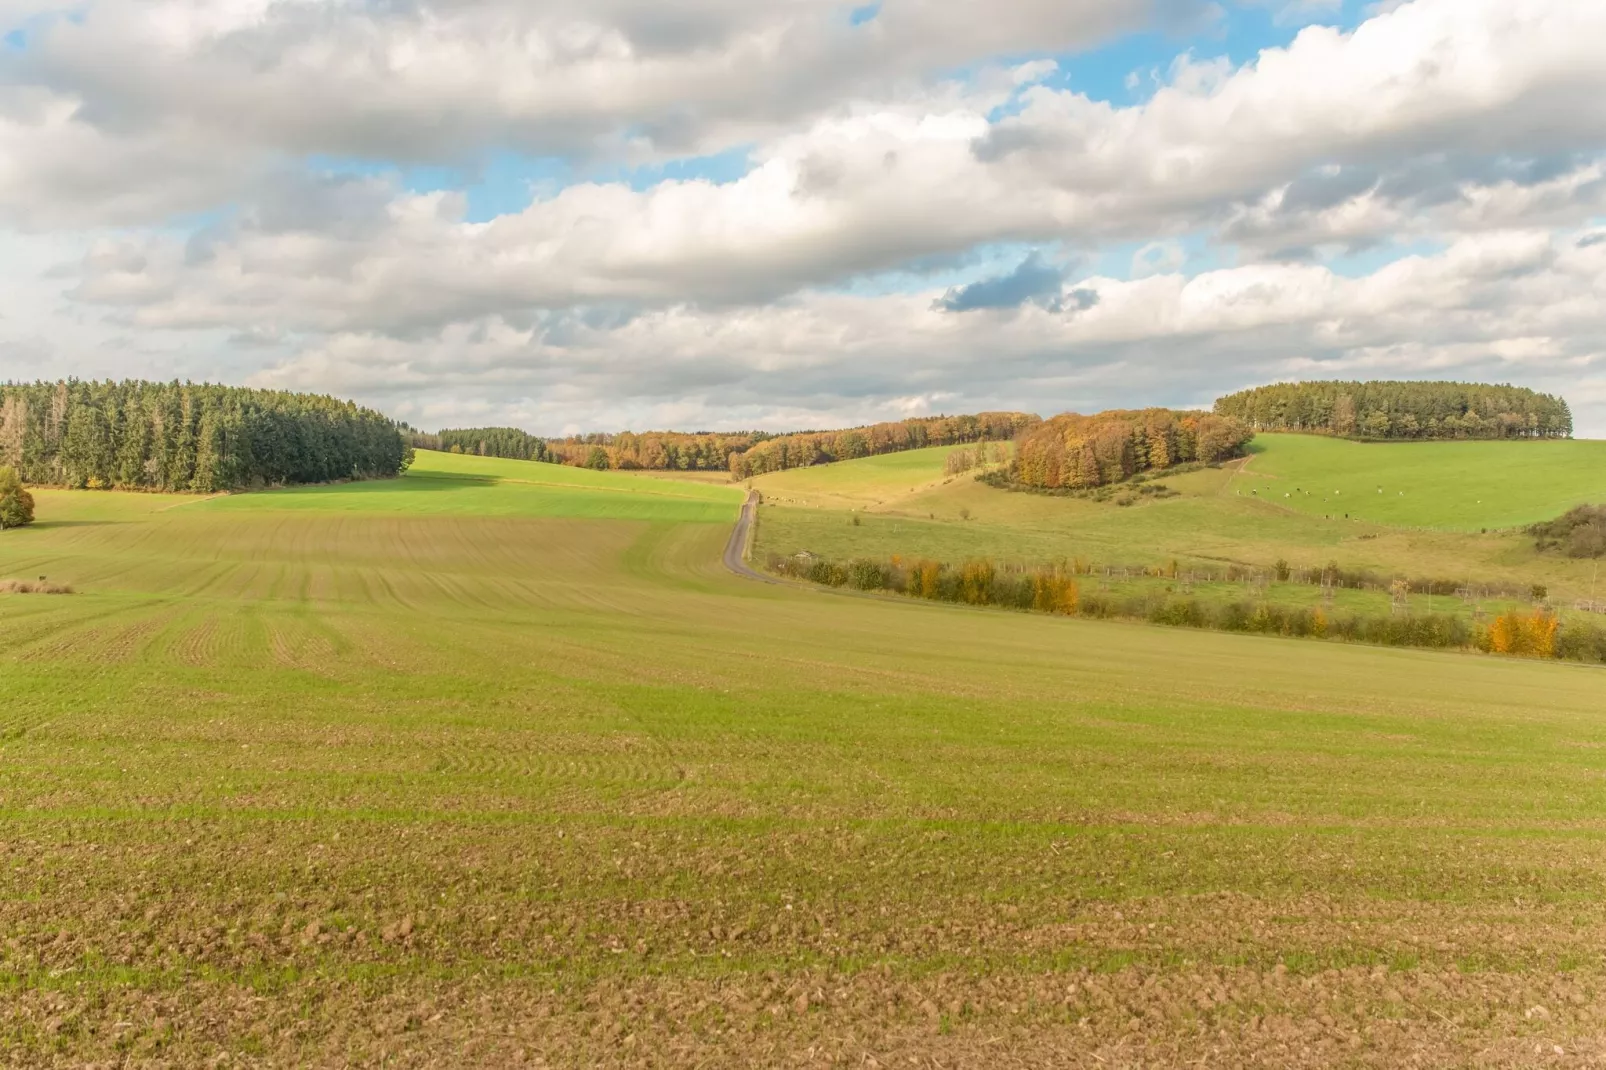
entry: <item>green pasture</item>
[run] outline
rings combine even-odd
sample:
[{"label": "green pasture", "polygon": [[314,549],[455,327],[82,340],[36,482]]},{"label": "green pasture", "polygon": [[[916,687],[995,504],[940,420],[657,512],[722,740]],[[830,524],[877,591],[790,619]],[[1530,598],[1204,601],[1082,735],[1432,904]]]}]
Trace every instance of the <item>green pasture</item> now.
[{"label": "green pasture", "polygon": [[1606,501],[1606,441],[1577,440],[1362,443],[1314,435],[1262,434],[1251,444],[1252,458],[1231,485],[1233,494],[1251,493],[1306,514],[1350,517],[1390,525],[1469,531],[1519,527],[1556,517],[1574,505]]},{"label": "green pasture", "polygon": [[[0,533],[0,578],[45,575],[76,587],[73,596],[0,596],[0,1063],[220,1065],[644,1065],[974,1065],[1185,1065],[1213,1050],[1220,1065],[1471,1065],[1491,1052],[1588,1051],[1606,1004],[1606,673],[1568,665],[1209,633],[843,596],[734,578],[718,565],[741,489],[427,454],[398,481],[201,498],[42,491],[37,527]],[[992,500],[999,511],[1095,506],[937,482],[922,513]],[[857,536],[914,518],[801,509]],[[1295,515],[1218,494],[1231,524]],[[918,520],[932,531],[984,531],[987,511],[975,519]],[[1128,522],[1189,498],[1107,512]],[[764,540],[788,512],[764,509]]]},{"label": "green pasture", "polygon": [[272,512],[299,511],[375,514],[529,517],[581,517],[692,522],[733,521],[744,495],[738,488],[687,481],[662,480],[638,473],[600,472],[560,465],[420,451],[405,478],[281,489],[268,493],[227,495],[209,501],[204,508],[223,512],[264,510]]}]

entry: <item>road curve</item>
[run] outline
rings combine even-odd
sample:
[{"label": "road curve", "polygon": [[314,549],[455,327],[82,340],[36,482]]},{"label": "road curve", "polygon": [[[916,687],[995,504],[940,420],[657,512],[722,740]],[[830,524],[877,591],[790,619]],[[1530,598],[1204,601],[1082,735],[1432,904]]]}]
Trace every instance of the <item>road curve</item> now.
[{"label": "road curve", "polygon": [[758,500],[758,492],[750,491],[726,546],[723,557],[724,566],[735,575],[773,585],[786,585],[780,580],[751,569],[746,558],[749,539],[755,523]]}]

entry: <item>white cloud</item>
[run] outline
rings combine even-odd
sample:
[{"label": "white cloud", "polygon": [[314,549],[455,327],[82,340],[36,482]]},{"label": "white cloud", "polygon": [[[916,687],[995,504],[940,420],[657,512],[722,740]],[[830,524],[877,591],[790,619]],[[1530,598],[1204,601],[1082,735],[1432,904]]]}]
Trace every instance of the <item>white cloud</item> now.
[{"label": "white cloud", "polygon": [[221,144],[269,145],[286,152],[373,155],[389,159],[437,160],[475,153],[491,142],[539,154],[706,151],[765,133],[853,97],[876,94],[940,71],[1025,52],[1051,53],[1078,48],[1151,20],[1152,5],[1111,0],[1002,0],[984,6],[940,0],[887,0],[865,25],[850,25],[851,4],[801,0],[684,0],[671,6],[647,0],[426,0],[398,5],[320,0],[89,0],[81,18],[54,20],[36,28],[22,69],[43,84],[82,100],[97,121],[130,132],[177,121],[210,131]]},{"label": "white cloud", "polygon": [[[905,405],[1075,407],[1146,400],[1204,403],[1220,388],[1315,371],[1402,375],[1454,371],[1560,386],[1601,381],[1606,332],[1598,307],[1606,245],[1575,240],[1606,208],[1606,5],[1553,0],[1419,0],[1383,11],[1351,33],[1313,26],[1245,66],[1186,52],[1143,104],[1122,108],[1043,83],[1059,68],[1047,55],[1132,26],[1144,10],[1097,0],[1022,0],[992,5],[890,0],[862,27],[849,25],[847,5],[696,0],[670,8],[637,0],[433,0],[381,5],[318,0],[90,0],[85,18],[31,21],[29,47],[0,61],[0,219],[35,236],[0,241],[0,280],[31,307],[0,323],[0,374],[84,373],[124,354],[130,370],[162,365],[361,396],[423,424],[489,415],[546,429],[638,423],[816,423],[891,415]],[[386,177],[321,175],[300,165],[303,153],[439,161],[511,146],[529,151],[645,159],[751,142],[751,171],[734,182],[575,183],[488,222],[468,222],[462,193],[407,193]],[[1128,278],[1067,279],[1061,300],[971,300],[962,316],[932,309],[980,275],[909,293],[864,298],[834,291],[863,276],[940,263],[947,272],[981,249],[1056,248],[1074,261],[1116,242],[1141,246]],[[1399,247],[1443,248],[1346,279],[1322,264],[1331,255]],[[1186,277],[1184,243],[1213,244],[1233,268]],[[0,30],[58,4],[0,0]]]},{"label": "white cloud", "polygon": [[[1122,109],[1038,85],[1024,89],[1022,112],[990,123],[986,114],[1009,96],[1009,88],[942,89],[896,105],[857,108],[759,146],[753,171],[736,182],[675,181],[636,191],[620,185],[579,184],[489,224],[463,223],[460,200],[444,195],[400,196],[362,210],[365,226],[346,230],[250,216],[204,243],[148,240],[138,269],[89,267],[80,298],[125,307],[136,323],[165,327],[222,325],[417,332],[467,317],[593,302],[739,304],[769,301],[800,289],[997,242],[1150,240],[1134,271],[1172,271],[1181,265],[1172,237],[1210,227],[1252,251],[1278,253],[1313,246],[1361,247],[1384,238],[1440,236],[1534,224],[1579,225],[1606,203],[1606,182],[1596,158],[1544,172],[1522,156],[1606,142],[1606,71],[1580,42],[1594,26],[1606,37],[1606,8],[1516,5],[1479,0],[1422,0],[1346,35],[1308,28],[1288,47],[1235,72],[1192,60],[1179,64],[1180,80],[1140,106]],[[1588,83],[1594,93],[1558,118],[1548,110],[1556,97]],[[370,183],[337,214],[346,218],[383,189]],[[308,187],[309,201],[330,192]]]},{"label": "white cloud", "polygon": [[[1138,394],[1151,403],[1205,404],[1221,390],[1293,375],[1415,376],[1427,373],[1526,381],[1555,388],[1606,378],[1606,309],[1586,297],[1606,285],[1606,246],[1519,232],[1470,237],[1436,256],[1407,258],[1360,279],[1349,279],[1313,265],[1254,265],[1185,277],[1171,273],[1130,281],[1091,277],[1065,285],[1098,293],[1099,301],[1071,315],[1037,306],[952,317],[931,309],[934,293],[871,298],[814,292],[735,315],[675,306],[619,320],[557,314],[517,325],[493,316],[410,340],[367,333],[340,333],[257,375],[262,385],[331,388],[397,407],[423,397],[418,416],[460,412],[464,398],[507,398],[501,410],[550,430],[579,414],[593,426],[615,426],[621,412],[651,423],[660,399],[673,398],[679,418],[700,426],[874,418],[900,397],[940,394],[954,411],[996,404],[1045,411],[1124,403]],[[1606,433],[1606,404],[1581,407],[1580,427]]]}]

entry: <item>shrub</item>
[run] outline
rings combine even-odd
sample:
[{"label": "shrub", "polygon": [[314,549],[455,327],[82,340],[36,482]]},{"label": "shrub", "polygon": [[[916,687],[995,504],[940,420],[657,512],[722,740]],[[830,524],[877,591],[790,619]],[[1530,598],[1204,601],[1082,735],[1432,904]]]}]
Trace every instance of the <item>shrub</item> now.
[{"label": "shrub", "polygon": [[846,584],[858,590],[878,590],[888,585],[889,569],[880,563],[866,559],[852,559],[846,567]]},{"label": "shrub", "polygon": [[17,472],[11,467],[0,466],[0,529],[21,527],[33,523],[35,516],[35,506],[33,498],[23,485]]},{"label": "shrub", "polygon": [[1559,550],[1568,556],[1578,558],[1597,558],[1606,555],[1606,505],[1579,505],[1555,520],[1533,525],[1527,530],[1536,537],[1536,546],[1540,551]]},{"label": "shrub", "polygon": [[1487,629],[1486,647],[1490,652],[1533,657],[1555,657],[1557,649],[1558,622],[1555,616],[1541,609],[1537,609],[1528,614],[1512,611],[1497,617]]},{"label": "shrub", "polygon": [[[998,565],[988,559],[974,559],[954,568],[932,560],[882,562],[858,557],[840,564],[805,554],[794,557],[770,556],[767,565],[772,572],[827,586],[900,592],[911,597],[1105,619],[1147,620],[1156,624],[1295,637],[1314,637],[1406,647],[1453,649],[1473,648],[1492,653],[1606,663],[1606,630],[1580,622],[1561,628],[1555,615],[1545,608],[1505,613],[1487,627],[1475,627],[1460,617],[1443,614],[1392,614],[1385,616],[1330,616],[1325,610],[1243,600],[1217,605],[1154,590],[1117,595],[1107,591],[1081,592],[1075,576],[1089,567],[1065,562],[1037,569]],[[1175,566],[1146,570],[1149,575],[1165,577]]]}]

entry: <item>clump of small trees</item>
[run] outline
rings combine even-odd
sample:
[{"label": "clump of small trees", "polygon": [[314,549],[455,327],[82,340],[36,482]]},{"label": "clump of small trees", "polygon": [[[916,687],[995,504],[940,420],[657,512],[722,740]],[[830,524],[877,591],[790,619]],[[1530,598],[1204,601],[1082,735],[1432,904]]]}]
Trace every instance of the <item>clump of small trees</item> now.
[{"label": "clump of small trees", "polygon": [[1134,411],[1114,410],[1089,416],[1067,412],[1020,434],[1006,481],[1024,488],[1045,491],[1083,491],[1129,480],[1142,474],[1186,464],[1212,464],[1242,455],[1254,432],[1238,419],[1209,413],[1150,409]]},{"label": "clump of small trees", "polygon": [[0,466],[0,529],[21,527],[33,523],[35,515],[35,505],[33,497],[24,486],[16,470],[8,466]]},{"label": "clump of small trees", "polygon": [[1557,519],[1531,526],[1529,532],[1536,537],[1537,548],[1541,551],[1555,550],[1574,558],[1598,558],[1606,556],[1606,505],[1581,505],[1570,510]]}]

